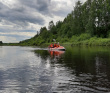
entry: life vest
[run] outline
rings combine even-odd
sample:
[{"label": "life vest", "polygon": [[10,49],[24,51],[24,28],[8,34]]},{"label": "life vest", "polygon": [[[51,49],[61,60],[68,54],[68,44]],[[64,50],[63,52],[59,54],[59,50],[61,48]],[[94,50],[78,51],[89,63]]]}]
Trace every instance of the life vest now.
[{"label": "life vest", "polygon": [[54,47],[57,47],[57,44],[54,44]]},{"label": "life vest", "polygon": [[51,44],[50,47],[53,48],[53,44]]},{"label": "life vest", "polygon": [[57,47],[60,47],[60,45],[57,45]]}]

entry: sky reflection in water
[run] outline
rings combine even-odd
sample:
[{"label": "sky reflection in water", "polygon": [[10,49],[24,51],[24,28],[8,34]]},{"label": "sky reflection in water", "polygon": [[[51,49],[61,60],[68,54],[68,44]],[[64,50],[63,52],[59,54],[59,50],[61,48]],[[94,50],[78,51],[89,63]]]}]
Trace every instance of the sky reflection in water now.
[{"label": "sky reflection in water", "polygon": [[110,69],[110,58],[109,60],[110,53],[109,48],[91,48],[85,47],[87,48],[76,47],[70,48],[72,47],[67,47],[65,52],[51,51],[49,51],[45,49],[28,47],[11,47],[4,46],[0,47],[0,93],[50,93],[54,92],[59,93],[72,93],[83,93],[87,92],[92,93],[96,92],[97,93],[105,93],[110,92],[110,73],[109,75]]}]

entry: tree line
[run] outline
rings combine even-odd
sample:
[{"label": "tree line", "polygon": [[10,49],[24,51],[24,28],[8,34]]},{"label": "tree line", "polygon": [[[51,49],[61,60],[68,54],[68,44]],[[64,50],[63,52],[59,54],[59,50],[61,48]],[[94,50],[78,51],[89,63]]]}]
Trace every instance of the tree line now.
[{"label": "tree line", "polygon": [[78,36],[84,33],[85,33],[92,37],[94,36],[99,37],[105,38],[110,37],[110,0],[87,0],[86,2],[82,4],[80,1],[76,2],[75,6],[72,12],[69,14],[67,16],[63,21],[58,21],[55,25],[53,21],[50,21],[49,24],[48,29],[45,27],[41,27],[40,31],[36,35],[30,39],[19,42],[21,43],[25,43],[23,42],[34,45],[39,45],[43,43],[47,43],[52,42],[53,39],[56,39],[57,41],[64,42],[68,42],[72,37],[73,36]]}]

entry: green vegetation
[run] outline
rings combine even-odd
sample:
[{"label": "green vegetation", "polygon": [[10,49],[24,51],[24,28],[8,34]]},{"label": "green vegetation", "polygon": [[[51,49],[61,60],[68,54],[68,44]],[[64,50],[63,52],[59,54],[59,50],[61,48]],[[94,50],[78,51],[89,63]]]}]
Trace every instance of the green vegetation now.
[{"label": "green vegetation", "polygon": [[43,44],[47,44],[51,43],[53,39],[55,39],[61,43],[65,44],[80,45],[102,45],[106,46],[110,45],[110,1],[108,0],[88,0],[83,4],[82,5],[80,1],[76,2],[76,4],[73,11],[69,14],[67,16],[63,21],[58,21],[56,24],[56,26],[52,20],[51,22],[50,20],[48,29],[45,27],[43,27],[41,28],[39,34],[37,31],[37,34],[33,37],[31,39],[25,40],[20,42],[19,45],[33,45],[38,46]]},{"label": "green vegetation", "polygon": [[2,43],[4,42],[0,41],[0,45],[4,44]]}]

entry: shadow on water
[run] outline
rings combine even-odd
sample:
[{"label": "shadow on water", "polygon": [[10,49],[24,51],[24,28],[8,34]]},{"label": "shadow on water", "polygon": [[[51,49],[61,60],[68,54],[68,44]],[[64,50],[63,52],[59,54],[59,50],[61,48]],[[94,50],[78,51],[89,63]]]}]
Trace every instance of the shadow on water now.
[{"label": "shadow on water", "polygon": [[64,63],[71,69],[74,69],[75,72],[72,74],[76,74],[74,75],[79,79],[81,86],[86,86],[95,90],[106,92],[110,91],[110,72],[109,74],[110,70],[110,53],[109,48],[105,47],[78,47],[80,48],[72,47],[74,48],[67,49],[67,51],[64,56],[64,61],[65,59]]},{"label": "shadow on water", "polygon": [[49,58],[50,56],[53,60],[55,58],[59,58],[66,52],[64,51],[54,51],[50,50],[52,51],[48,50],[36,50],[34,51],[36,55],[41,57],[41,58],[45,60]]},{"label": "shadow on water", "polygon": [[38,56],[39,57],[40,55],[41,58],[46,60],[49,56],[49,52],[46,50],[36,50],[34,51],[37,57]]},{"label": "shadow on water", "polygon": [[[65,53],[55,53],[55,51],[38,51],[38,49],[35,53],[40,56],[45,60],[50,59],[51,64],[53,64],[53,62],[52,60],[58,64],[60,64],[60,66],[65,68],[67,72],[64,73],[67,73],[68,71],[69,75],[68,77],[72,77],[68,80],[69,82],[64,86],[59,86],[63,83],[59,83],[57,89],[61,89],[63,88],[71,91],[72,92],[85,92],[98,92],[96,93],[105,92],[110,92],[110,48],[108,47],[67,47]],[[56,60],[53,59],[58,59]]]},{"label": "shadow on water", "polygon": [[110,48],[108,47],[66,47],[66,51],[49,51],[45,49],[41,48],[21,47],[5,47],[3,46],[0,50],[0,93],[109,93],[110,91]]}]

